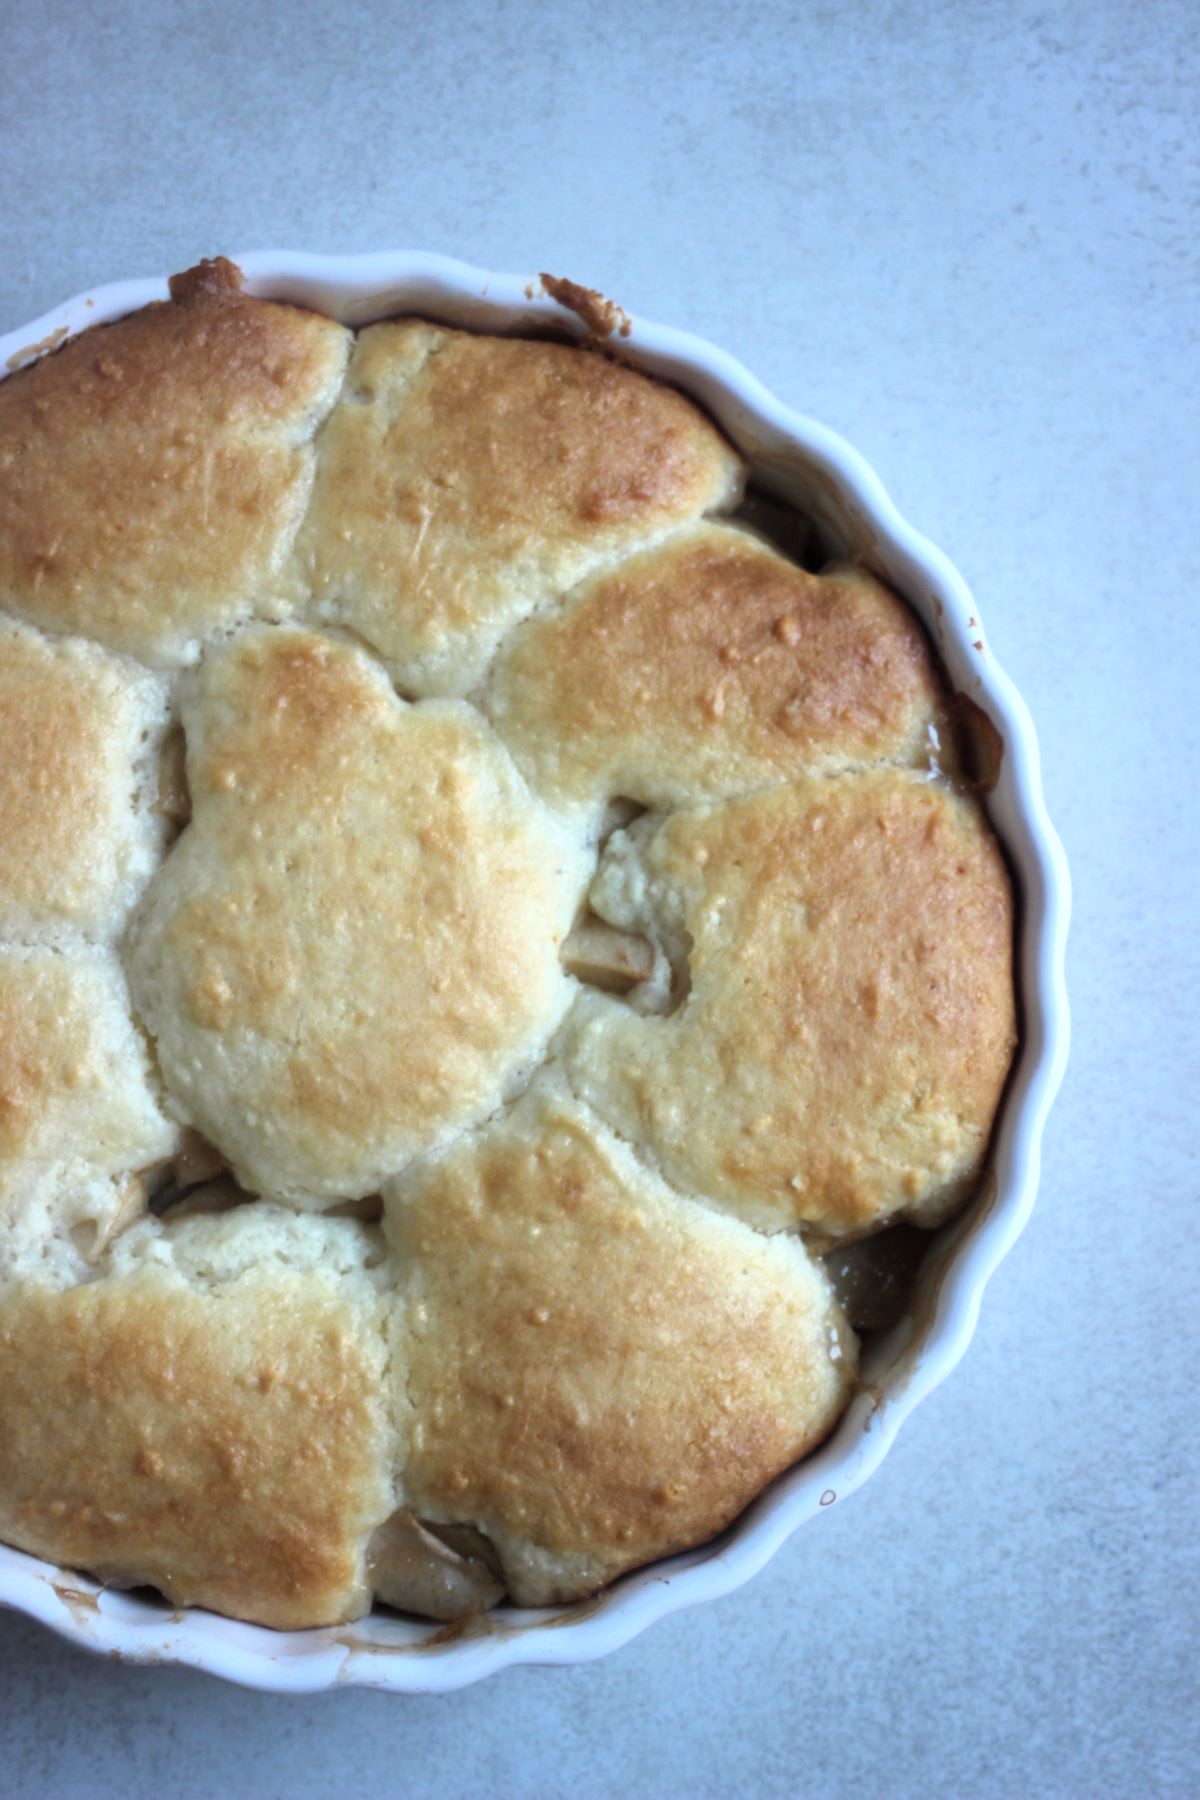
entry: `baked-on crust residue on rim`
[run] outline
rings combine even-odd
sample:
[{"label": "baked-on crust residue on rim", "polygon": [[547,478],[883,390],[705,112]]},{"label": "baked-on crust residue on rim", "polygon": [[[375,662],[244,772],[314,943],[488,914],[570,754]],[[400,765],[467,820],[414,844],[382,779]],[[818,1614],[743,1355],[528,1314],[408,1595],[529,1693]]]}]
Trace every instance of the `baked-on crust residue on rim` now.
[{"label": "baked-on crust residue on rim", "polygon": [[852,1385],[857,1343],[819,1258],[831,1242],[946,1215],[976,1181],[1014,1041],[1009,880],[979,804],[957,772],[949,700],[922,634],[902,601],[862,570],[801,570],[738,519],[743,463],[692,402],[599,351],[397,320],[354,334],[312,312],[251,298],[219,259],[172,282],[172,299],[87,333],[0,386],[0,847],[0,1538],[53,1559],[280,1628],[347,1620],[381,1598],[439,1619],[511,1597],[532,1604],[584,1595],[628,1568],[710,1538],[832,1427]]}]

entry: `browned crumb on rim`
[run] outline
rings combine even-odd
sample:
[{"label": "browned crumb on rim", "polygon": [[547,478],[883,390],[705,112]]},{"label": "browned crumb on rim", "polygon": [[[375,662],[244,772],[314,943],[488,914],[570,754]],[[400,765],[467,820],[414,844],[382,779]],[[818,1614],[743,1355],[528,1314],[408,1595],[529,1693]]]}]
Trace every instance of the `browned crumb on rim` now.
[{"label": "browned crumb on rim", "polygon": [[576,313],[592,335],[604,339],[616,333],[623,337],[631,336],[632,322],[624,309],[595,290],[565,278],[555,277],[544,272],[539,277],[543,290],[561,306]]},{"label": "browned crumb on rim", "polygon": [[988,792],[995,787],[999,778],[1005,747],[1003,738],[989,715],[965,694],[955,693],[952,704],[957,726],[964,771],[974,787]]},{"label": "browned crumb on rim", "polygon": [[56,328],[45,337],[35,343],[20,348],[6,359],[5,367],[11,374],[58,348],[69,334],[69,328],[64,325]]},{"label": "browned crumb on rim", "polygon": [[208,303],[235,298],[241,293],[244,283],[243,273],[237,265],[223,256],[203,260],[195,266],[169,278],[169,292],[173,301],[184,306],[203,302]]}]

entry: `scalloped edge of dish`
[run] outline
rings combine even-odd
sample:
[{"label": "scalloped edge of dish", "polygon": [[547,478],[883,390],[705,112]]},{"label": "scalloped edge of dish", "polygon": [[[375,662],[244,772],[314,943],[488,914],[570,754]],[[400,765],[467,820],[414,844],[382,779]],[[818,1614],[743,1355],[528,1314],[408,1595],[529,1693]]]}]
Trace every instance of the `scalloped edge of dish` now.
[{"label": "scalloped edge of dish", "polygon": [[[777,1481],[714,1543],[631,1574],[588,1602],[535,1613],[506,1608],[457,1628],[441,1629],[378,1611],[348,1626],[282,1634],[201,1611],[175,1612],[0,1545],[0,1604],[27,1614],[82,1647],[131,1663],[185,1665],[261,1691],[300,1694],[353,1685],[408,1693],[452,1691],[512,1665],[581,1663],[607,1655],[668,1614],[723,1596],[753,1578],[800,1525],[848,1496],[881,1465],[904,1420],[962,1360],[974,1332],[987,1283],[1024,1228],[1036,1197],[1044,1125],[1065,1069],[1070,1031],[1064,969],[1071,887],[1063,849],[1045,809],[1036,736],[1026,705],[990,650],[973,596],[947,557],[902,518],[866,460],[841,436],[778,402],[740,362],[700,337],[623,313],[629,328],[611,342],[622,359],[673,382],[703,404],[750,459],[760,480],[806,508],[901,591],[929,629],[954,686],[989,714],[1005,748],[988,806],[1021,895],[1017,966],[1022,1038],[991,1147],[987,1192],[945,1233],[920,1283],[925,1316],[908,1318],[873,1355],[879,1375],[859,1392],[828,1443]],[[354,326],[396,313],[415,312],[474,329],[566,332],[578,339],[590,335],[588,321],[543,292],[541,278],[494,274],[436,254],[396,252],[340,257],[281,250],[235,255],[251,294],[312,306]],[[168,295],[164,277],[118,282],[75,296],[28,326],[0,336],[0,379],[78,333]]]}]

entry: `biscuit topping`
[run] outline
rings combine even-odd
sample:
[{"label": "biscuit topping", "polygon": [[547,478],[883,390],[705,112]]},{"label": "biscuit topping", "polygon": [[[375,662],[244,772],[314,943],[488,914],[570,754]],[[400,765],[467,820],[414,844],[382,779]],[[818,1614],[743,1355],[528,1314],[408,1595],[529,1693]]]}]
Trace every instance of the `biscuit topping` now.
[{"label": "biscuit topping", "polygon": [[368,1194],[405,1164],[493,1111],[539,1058],[571,995],[557,958],[586,870],[583,854],[521,783],[501,746],[475,712],[458,702],[403,703],[361,649],[309,632],[259,628],[213,650],[182,693],[193,818],[152,885],[133,931],[131,973],[140,1013],[154,1036],[164,1079],[181,1112],[224,1154],[244,1187],[303,1206],[318,1206]]},{"label": "biscuit topping", "polygon": [[[691,400],[605,353],[393,319],[360,331],[246,294],[238,269],[218,258],[171,281],[171,299],[81,336],[0,384],[0,1538],[32,1553],[283,1629],[332,1623],[385,1603],[447,1621],[496,1604],[569,1601],[644,1562],[707,1541],[834,1427],[856,1380],[857,1327],[882,1330],[902,1309],[919,1236],[974,1189],[1014,1040],[1010,884],[957,743],[960,721],[921,629],[900,598],[864,570],[819,562],[816,529],[762,494],[742,514],[743,461]],[[901,1255],[855,1247],[899,1218]],[[595,298],[547,281],[569,306]]]}]

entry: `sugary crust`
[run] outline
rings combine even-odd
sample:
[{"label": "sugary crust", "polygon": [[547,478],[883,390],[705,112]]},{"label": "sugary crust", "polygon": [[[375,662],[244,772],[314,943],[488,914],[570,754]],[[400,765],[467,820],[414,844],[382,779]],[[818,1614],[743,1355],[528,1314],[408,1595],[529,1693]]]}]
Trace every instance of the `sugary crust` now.
[{"label": "sugary crust", "polygon": [[345,329],[314,314],[242,297],[226,266],[179,285],[179,297],[80,335],[55,354],[0,383],[0,606],[37,625],[84,636],[162,665],[189,659],[205,636],[257,611],[280,612],[281,569],[312,485],[312,432],[334,401],[351,341]]},{"label": "sugary crust", "polygon": [[766,782],[856,763],[920,760],[943,699],[927,645],[913,614],[877,580],[847,565],[815,576],[785,561],[744,531],[702,523],[587,583],[558,610],[533,619],[510,639],[492,675],[486,708],[532,783],[558,803],[594,803],[617,793],[649,806],[671,806],[736,794]]},{"label": "sugary crust", "polygon": [[476,713],[457,701],[405,705],[359,648],[304,631],[255,629],[212,653],[183,695],[193,822],[146,897],[134,935],[130,974],[140,1010],[155,1037],[165,1079],[183,1114],[222,1150],[249,1189],[306,1205],[364,1195],[411,1158],[487,1114],[540,1056],[571,995],[557,956],[586,873],[582,854],[526,792],[502,748]]},{"label": "sugary crust", "polygon": [[411,1503],[429,1517],[475,1523],[497,1543],[513,1598],[529,1605],[570,1598],[629,1568],[715,1535],[769,1480],[824,1437],[840,1410],[854,1361],[854,1341],[821,1276],[796,1242],[765,1239],[676,1196],[564,1090],[551,1083],[535,1087],[508,1117],[389,1195],[388,1226],[404,1275],[408,1325],[405,1380],[416,1423],[405,1479]]},{"label": "sugary crust", "polygon": [[357,339],[343,398],[321,435],[315,494],[297,548],[298,580],[314,594],[322,615],[348,622],[390,662],[404,688],[421,693],[466,693],[476,684],[503,630],[569,587],[600,560],[709,510],[733,505],[741,486],[741,460],[688,401],[603,356],[551,343],[483,338],[415,321],[373,325]]},{"label": "sugary crust", "polygon": [[31,1285],[0,1294],[0,1536],[24,1549],[84,1568],[117,1585],[152,1584],[177,1604],[196,1604],[282,1629],[356,1617],[370,1602],[364,1553],[369,1534],[392,1507],[389,1430],[383,1403],[386,1361],[376,1308],[348,1297],[343,1284],[326,1275],[253,1270],[217,1292],[197,1292],[164,1269],[154,1267],[57,1292]]},{"label": "sugary crust", "polygon": [[888,770],[804,782],[633,827],[633,839],[616,842],[591,892],[596,910],[621,925],[664,917],[688,950],[690,990],[678,1012],[649,1018],[602,999],[582,1009],[567,1051],[571,1080],[621,1131],[644,1143],[672,1180],[766,1230],[803,1224],[834,1236],[876,1228],[897,1214],[933,1224],[957,1204],[979,1169],[1015,1040],[1011,955],[1014,909],[1007,871],[976,804],[909,770]]},{"label": "sugary crust", "polygon": [[154,764],[167,721],[164,686],[141,670],[81,640],[47,640],[38,633],[0,620],[0,939],[52,939],[73,931],[92,938],[115,938],[134,899],[155,865],[163,842],[162,821],[154,812]]}]

